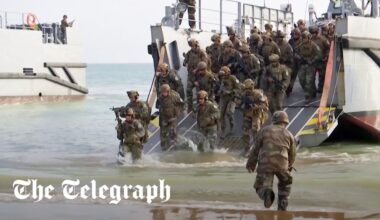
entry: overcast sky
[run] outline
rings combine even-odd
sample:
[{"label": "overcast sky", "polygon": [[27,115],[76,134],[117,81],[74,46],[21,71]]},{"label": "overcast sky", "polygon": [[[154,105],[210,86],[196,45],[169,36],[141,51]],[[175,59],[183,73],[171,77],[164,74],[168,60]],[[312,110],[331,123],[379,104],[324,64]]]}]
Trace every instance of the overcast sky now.
[{"label": "overcast sky", "polygon": [[[79,28],[84,43],[85,51],[85,58],[87,63],[146,63],[151,62],[151,58],[147,53],[147,45],[150,44],[150,25],[159,23],[164,15],[165,11],[165,5],[169,5],[176,1],[174,0],[107,0],[30,0],[0,0],[0,11],[17,12],[33,12],[41,23],[50,22],[57,22],[61,20],[63,14],[67,14],[70,20],[75,19],[75,27]],[[292,3],[296,20],[305,17],[305,11],[307,8],[307,2],[313,4],[319,14],[325,11],[328,5],[329,0],[266,0],[266,6],[275,8],[279,10],[280,4]],[[219,0],[203,0],[204,7],[217,9]],[[253,1],[245,0],[243,2],[260,5],[263,5],[264,0]],[[225,10],[234,10],[227,7]]]}]

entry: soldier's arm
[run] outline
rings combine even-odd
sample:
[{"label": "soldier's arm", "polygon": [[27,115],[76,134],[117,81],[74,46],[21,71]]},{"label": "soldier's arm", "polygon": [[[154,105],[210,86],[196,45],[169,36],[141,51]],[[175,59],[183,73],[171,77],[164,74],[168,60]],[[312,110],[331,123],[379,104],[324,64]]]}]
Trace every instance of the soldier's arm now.
[{"label": "soldier's arm", "polygon": [[289,73],[287,68],[285,66],[284,69],[283,74],[283,78],[282,82],[284,86],[285,87],[287,88],[288,87],[290,83],[291,77]]},{"label": "soldier's arm", "polygon": [[254,148],[250,153],[246,166],[247,169],[250,173],[255,171],[257,162],[258,162],[258,157],[262,144],[262,129],[258,134],[255,141]]},{"label": "soldier's arm", "polygon": [[139,121],[135,121],[136,134],[135,135],[139,138],[141,138],[145,136],[145,130],[141,123]]},{"label": "soldier's arm", "polygon": [[297,148],[296,146],[297,144],[293,135],[289,132],[290,138],[290,146],[288,154],[289,168],[292,168],[295,161],[296,153],[296,148]]}]

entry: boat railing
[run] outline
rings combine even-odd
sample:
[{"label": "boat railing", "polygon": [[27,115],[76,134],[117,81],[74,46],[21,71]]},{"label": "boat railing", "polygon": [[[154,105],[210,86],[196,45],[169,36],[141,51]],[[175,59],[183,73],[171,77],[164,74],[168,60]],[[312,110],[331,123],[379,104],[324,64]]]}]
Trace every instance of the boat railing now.
[{"label": "boat railing", "polygon": [[4,11],[0,11],[0,29],[28,30],[31,31],[42,31],[42,43],[62,44],[61,40],[61,34],[62,36],[60,25],[59,23],[40,23],[37,16],[31,13],[13,12]]},{"label": "boat railing", "polygon": [[[272,24],[275,30],[281,30],[289,34],[295,19],[291,10],[291,5],[285,5],[280,9],[274,9],[233,0],[209,0],[207,1],[197,0],[197,5],[195,6],[196,12],[196,17],[195,21],[199,30],[223,33],[227,32],[226,26],[233,26],[240,37],[248,36],[251,29],[256,26],[259,30],[264,30],[264,26],[268,23]],[[167,7],[166,16],[163,20],[162,24],[166,26],[172,26],[177,29],[179,28],[179,12],[187,10],[182,7],[184,3],[181,3],[177,0],[176,4],[171,7]],[[185,15],[182,19],[182,25],[183,27],[188,20]],[[186,7],[194,7],[189,5]]]}]

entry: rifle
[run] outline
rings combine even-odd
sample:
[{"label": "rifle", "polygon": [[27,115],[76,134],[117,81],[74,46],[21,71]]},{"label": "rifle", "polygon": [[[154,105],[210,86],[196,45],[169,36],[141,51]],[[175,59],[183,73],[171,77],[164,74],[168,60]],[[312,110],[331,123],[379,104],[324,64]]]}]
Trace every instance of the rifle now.
[{"label": "rifle", "polygon": [[118,154],[123,157],[124,157],[124,155],[122,151],[123,140],[123,136],[122,121],[120,118],[120,112],[123,112],[125,108],[125,107],[121,106],[123,107],[116,107],[118,108],[113,107],[109,109],[115,113],[115,115],[116,119],[114,119],[118,122],[117,137],[120,141],[119,146],[119,150]]},{"label": "rifle", "polygon": [[282,81],[279,80],[272,76],[268,76],[273,80],[274,86],[275,84],[275,89],[281,91],[285,89]]}]

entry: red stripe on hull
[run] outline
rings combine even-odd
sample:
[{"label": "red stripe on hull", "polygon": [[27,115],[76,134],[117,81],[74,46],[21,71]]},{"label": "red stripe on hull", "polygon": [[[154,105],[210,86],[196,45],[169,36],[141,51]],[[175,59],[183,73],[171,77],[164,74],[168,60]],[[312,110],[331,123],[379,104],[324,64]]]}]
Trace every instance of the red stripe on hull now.
[{"label": "red stripe on hull", "polygon": [[346,113],[344,119],[362,128],[368,132],[377,139],[379,139],[380,141],[380,112],[362,112],[360,113]]}]

